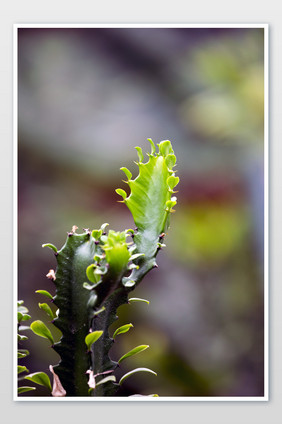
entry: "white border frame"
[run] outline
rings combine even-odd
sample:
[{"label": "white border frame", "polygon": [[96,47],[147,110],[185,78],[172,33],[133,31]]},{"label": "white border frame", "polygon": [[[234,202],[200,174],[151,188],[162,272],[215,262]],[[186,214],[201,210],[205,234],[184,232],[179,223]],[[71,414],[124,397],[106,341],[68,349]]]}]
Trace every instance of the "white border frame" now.
[{"label": "white border frame", "polygon": [[[160,402],[164,401],[207,402],[233,401],[250,402],[264,402],[269,401],[269,24],[220,24],[118,24],[53,24],[25,23],[25,24],[13,24],[13,145],[13,306],[14,310],[13,319],[13,327],[14,331],[13,344],[13,400],[26,402],[35,401],[59,402],[78,401],[88,401],[95,402],[100,401],[137,402]],[[18,158],[18,105],[17,101],[18,97],[18,62],[17,58],[18,50],[18,46],[17,37],[19,28],[260,28],[264,29],[264,396],[220,397],[181,397],[177,396],[171,397],[164,396],[160,397],[67,397],[60,398],[56,397],[40,397],[42,396],[19,397],[17,391],[17,339],[16,334],[17,322],[18,278],[17,280],[18,270],[17,256],[18,252],[18,214],[17,216],[18,204],[17,200],[18,188],[17,182],[18,176],[17,160]]]}]

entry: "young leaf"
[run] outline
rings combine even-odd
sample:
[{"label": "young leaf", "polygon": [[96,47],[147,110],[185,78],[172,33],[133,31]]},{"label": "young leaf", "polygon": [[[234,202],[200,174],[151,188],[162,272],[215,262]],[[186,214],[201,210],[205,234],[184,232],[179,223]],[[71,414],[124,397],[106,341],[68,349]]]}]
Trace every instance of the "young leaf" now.
[{"label": "young leaf", "polygon": [[19,312],[17,313],[18,319],[18,323],[22,322],[20,321],[25,321],[30,319],[32,317],[28,314]]},{"label": "young leaf", "polygon": [[179,177],[176,177],[172,175],[168,177],[167,182],[168,185],[171,190],[173,190],[173,189],[179,182]]},{"label": "young leaf", "polygon": [[19,358],[23,358],[29,355],[29,351],[28,350],[20,349],[19,349],[17,353],[17,357]]},{"label": "young leaf", "polygon": [[129,181],[132,177],[132,173],[125,167],[123,167],[119,169],[122,170],[124,172],[128,179]]},{"label": "young leaf", "polygon": [[140,298],[130,298],[128,301],[129,303],[134,302],[143,302],[149,304],[150,302],[148,300]]},{"label": "young leaf", "polygon": [[18,364],[17,369],[17,373],[19,374],[23,372],[28,372],[28,368],[27,370],[26,366],[19,366]]},{"label": "young leaf", "polygon": [[96,284],[101,281],[101,276],[96,272],[97,270],[97,268],[95,264],[92,264],[87,267],[86,272],[87,277],[91,283]]},{"label": "young leaf", "polygon": [[127,195],[127,193],[122,189],[119,188],[115,190],[117,194],[119,194],[123,199],[124,200],[126,199]]},{"label": "young leaf", "polygon": [[146,139],[150,142],[151,146],[151,155],[153,155],[155,153],[156,149],[155,145],[152,139],[150,138]]},{"label": "young leaf", "polygon": [[129,357],[137,354],[145,350],[150,346],[148,345],[140,345],[131,350],[121,357],[118,361],[119,364],[125,359]]},{"label": "young leaf", "polygon": [[54,344],[54,340],[52,335],[50,331],[47,327],[42,321],[38,320],[36,321],[34,321],[30,326],[31,330],[37,335],[44,338],[48,339],[52,344],[52,345]]},{"label": "young leaf", "polygon": [[103,307],[94,312],[94,316],[96,316],[103,312],[106,308],[105,307],[104,305]]},{"label": "young leaf", "polygon": [[18,334],[18,341],[23,341],[28,340],[28,337],[23,335]]},{"label": "young leaf", "polygon": [[38,372],[36,373],[30,374],[24,377],[24,378],[33,382],[37,384],[42,385],[46,387],[51,391],[52,391],[50,380],[47,374],[43,372]]},{"label": "young leaf", "polygon": [[27,310],[29,309],[24,306],[20,305],[19,307],[18,305],[17,311],[23,314],[30,312]]},{"label": "young leaf", "polygon": [[35,390],[35,387],[27,386],[21,386],[23,387],[19,387],[18,390],[18,394],[19,394],[30,391]]},{"label": "young leaf", "polygon": [[113,339],[115,339],[115,337],[119,334],[125,333],[128,332],[131,327],[132,327],[134,326],[130,323],[131,324],[127,324],[122,326],[117,329],[116,330],[113,335]]},{"label": "young leaf", "polygon": [[176,156],[174,154],[170,154],[166,156],[165,160],[167,165],[169,169],[171,169],[175,166],[176,160]]},{"label": "young leaf", "polygon": [[158,375],[155,372],[147,368],[137,368],[129,372],[122,376],[119,382],[119,386],[120,385],[130,376],[136,373],[141,372],[147,372],[151,373],[155,375]]},{"label": "young leaf", "polygon": [[142,162],[144,158],[143,153],[141,147],[138,146],[134,148],[138,151],[137,152],[139,160],[139,162]]},{"label": "young leaf", "polygon": [[96,331],[89,333],[85,338],[85,342],[89,351],[93,343],[97,341],[101,336],[103,333],[103,331]]},{"label": "young leaf", "polygon": [[92,236],[95,240],[99,240],[102,234],[102,230],[100,229],[98,230],[93,230],[92,232]]},{"label": "young leaf", "polygon": [[43,295],[52,300],[53,300],[53,297],[48,291],[44,290],[39,290],[35,291],[35,292]]},{"label": "young leaf", "polygon": [[44,310],[49,317],[50,317],[52,321],[55,317],[53,313],[53,312],[48,304],[44,303],[39,303],[38,305],[40,309]]}]

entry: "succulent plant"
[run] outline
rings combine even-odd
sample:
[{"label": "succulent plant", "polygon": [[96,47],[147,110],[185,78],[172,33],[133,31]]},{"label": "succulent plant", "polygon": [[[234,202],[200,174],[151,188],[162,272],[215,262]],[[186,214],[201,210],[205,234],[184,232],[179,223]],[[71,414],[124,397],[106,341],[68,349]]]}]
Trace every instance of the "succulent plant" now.
[{"label": "succulent plant", "polygon": [[117,383],[115,373],[118,366],[123,360],[148,348],[148,345],[140,345],[125,354],[116,362],[111,359],[110,352],[115,337],[119,334],[128,332],[133,324],[124,324],[116,330],[111,338],[108,327],[117,319],[117,308],[123,304],[135,301],[147,301],[143,299],[129,298],[129,294],[152,268],[157,267],[156,257],[163,244],[165,234],[169,226],[170,215],[177,201],[174,190],[179,181],[174,170],[176,159],[170,141],[166,140],[158,143],[158,153],[153,142],[150,138],[151,151],[145,164],[142,149],[137,146],[139,175],[132,180],[132,174],[126,167],[120,168],[126,175],[130,193],[128,194],[122,189],[115,190],[122,198],[121,202],[125,204],[131,212],[136,228],[118,232],[112,230],[106,231],[108,224],[104,224],[98,229],[85,229],[82,234],[77,233],[78,228],[74,225],[63,247],[59,251],[52,243],[43,244],[53,250],[57,261],[57,268],[48,272],[47,277],[54,282],[56,293],[54,297],[45,290],[37,290],[39,294],[48,298],[58,309],[55,315],[47,303],[39,304],[62,334],[61,339],[55,343],[51,332],[43,322],[36,320],[29,326],[35,333],[50,340],[52,347],[61,357],[59,364],[50,367],[53,377],[53,396],[113,396],[124,380],[136,372],[155,372],[147,368],[138,368],[127,373]]}]

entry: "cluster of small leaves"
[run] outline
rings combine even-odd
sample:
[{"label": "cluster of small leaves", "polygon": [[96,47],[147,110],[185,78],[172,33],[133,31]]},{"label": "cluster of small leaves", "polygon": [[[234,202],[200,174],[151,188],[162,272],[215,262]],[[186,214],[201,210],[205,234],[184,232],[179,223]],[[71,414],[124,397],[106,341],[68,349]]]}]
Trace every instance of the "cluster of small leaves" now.
[{"label": "cluster of small leaves", "polygon": [[[31,319],[31,317],[28,313],[28,309],[23,305],[24,301],[21,300],[17,302],[17,308],[18,330],[18,343],[28,340],[28,337],[19,333],[22,331],[30,330],[31,327],[22,324],[22,323]],[[26,375],[17,379],[20,384],[23,380],[27,380],[37,384],[42,385],[46,387],[51,391],[52,390],[50,380],[47,374],[43,372],[38,372]],[[27,392],[32,391],[37,388],[33,386],[28,386],[18,385],[18,395]],[[29,350],[18,348],[18,358],[19,360],[29,355]],[[18,375],[24,373],[28,373],[29,371],[26,366],[18,365]]]}]

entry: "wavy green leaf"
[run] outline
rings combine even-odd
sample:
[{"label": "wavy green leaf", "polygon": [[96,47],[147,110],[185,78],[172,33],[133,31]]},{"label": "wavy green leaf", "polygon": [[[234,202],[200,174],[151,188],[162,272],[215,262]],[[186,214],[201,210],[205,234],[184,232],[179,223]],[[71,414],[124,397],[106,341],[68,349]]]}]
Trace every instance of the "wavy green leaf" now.
[{"label": "wavy green leaf", "polygon": [[121,357],[118,361],[119,364],[124,360],[129,357],[137,354],[145,350],[150,346],[148,345],[141,345],[134,348]]},{"label": "wavy green leaf", "polygon": [[143,253],[146,257],[138,259],[137,264],[145,264],[142,269],[134,274],[138,278],[150,269],[155,265],[155,257],[158,250],[159,236],[169,227],[169,216],[176,199],[171,198],[175,185],[179,182],[179,178],[175,176],[175,172],[171,169],[175,166],[176,160],[170,141],[166,140],[158,144],[159,152],[156,153],[154,144],[150,138],[152,149],[148,162],[143,163],[143,154],[141,149],[137,149],[140,160],[138,164],[139,170],[138,176],[133,180],[128,181],[131,192],[124,200],[132,215],[138,231],[134,236],[134,242],[136,245],[136,253]]}]

